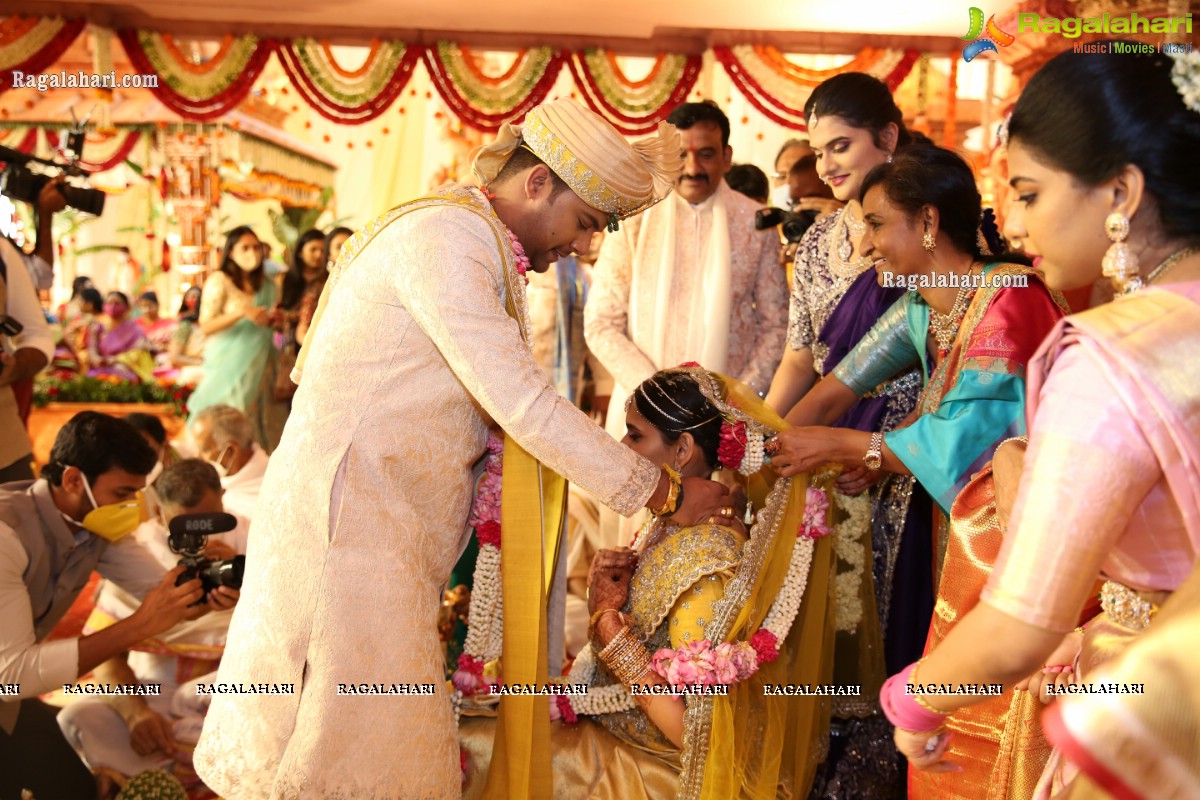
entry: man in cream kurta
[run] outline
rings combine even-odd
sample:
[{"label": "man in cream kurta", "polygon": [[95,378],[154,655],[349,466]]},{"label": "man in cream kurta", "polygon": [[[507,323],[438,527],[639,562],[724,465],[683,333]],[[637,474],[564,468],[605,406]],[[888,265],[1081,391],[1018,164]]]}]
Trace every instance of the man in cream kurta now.
[{"label": "man in cream kurta", "polygon": [[[544,464],[587,488],[622,514],[647,503],[659,481],[659,468],[616,443],[547,383],[505,302],[513,301],[519,319],[526,315],[524,289],[509,232],[499,214],[510,190],[500,166],[526,148],[579,195],[566,200],[610,220],[629,215],[668,194],[678,167],[678,137],[668,125],[660,129],[657,143],[628,145],[601,119],[565,99],[533,110],[522,128],[506,126],[497,142],[476,158],[476,172],[495,185],[499,200],[464,185],[388,213],[348,240],[328,285],[299,365],[303,374],[286,431],[270,461],[250,537],[245,582],[217,683],[294,685],[295,694],[228,694],[215,696],[195,758],[204,782],[230,798],[309,798],[369,800],[459,797],[460,789],[458,746],[436,627],[442,585],[456,560],[473,495],[472,467],[483,454],[491,420]],[[554,219],[526,221],[524,242],[535,265],[554,250],[586,249],[586,239],[554,239]],[[381,697],[338,695],[338,684],[432,685],[434,694]],[[634,193],[611,188],[630,183],[643,187]]]},{"label": "man in cream kurta", "polygon": [[[755,231],[756,202],[730,189],[723,179],[733,159],[726,116],[712,103],[688,103],[673,111],[670,119],[683,133],[685,164],[678,191],[604,240],[594,271],[594,283],[585,312],[586,343],[615,380],[607,428],[618,439],[625,435],[623,403],[634,389],[657,370],[691,361],[740,380],[762,395],[767,390],[785,348],[789,294],[784,270],[778,264],[778,237],[773,230]],[[628,544],[633,527],[626,523],[618,530],[616,516],[602,513],[600,548]]]}]

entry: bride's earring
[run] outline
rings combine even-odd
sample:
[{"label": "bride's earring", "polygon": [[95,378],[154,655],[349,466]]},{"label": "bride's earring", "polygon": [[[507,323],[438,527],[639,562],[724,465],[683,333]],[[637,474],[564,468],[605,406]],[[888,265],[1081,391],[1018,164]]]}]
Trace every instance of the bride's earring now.
[{"label": "bride's earring", "polygon": [[922,237],[922,247],[927,251],[932,252],[936,246],[935,240],[930,230],[926,228]]},{"label": "bride's earring", "polygon": [[1130,231],[1130,219],[1120,212],[1114,212],[1105,219],[1106,234],[1112,243],[1104,255],[1102,263],[1102,273],[1109,278],[1118,293],[1126,294],[1140,287],[1142,282],[1138,274],[1137,258],[1126,241]]}]

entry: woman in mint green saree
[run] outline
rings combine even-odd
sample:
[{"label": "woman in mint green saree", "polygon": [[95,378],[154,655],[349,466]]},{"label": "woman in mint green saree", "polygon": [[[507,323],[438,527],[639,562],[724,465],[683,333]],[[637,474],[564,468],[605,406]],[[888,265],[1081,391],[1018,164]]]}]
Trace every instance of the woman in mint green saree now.
[{"label": "woman in mint green saree", "polygon": [[265,275],[258,238],[249,227],[242,226],[230,232],[224,245],[220,270],[209,275],[204,284],[199,319],[200,328],[206,337],[204,356],[204,376],[188,402],[190,415],[212,405],[225,404],[243,411],[253,422],[258,443],[270,454],[278,443],[287,417],[287,406],[274,400],[279,355],[273,343],[277,292],[275,284]]}]

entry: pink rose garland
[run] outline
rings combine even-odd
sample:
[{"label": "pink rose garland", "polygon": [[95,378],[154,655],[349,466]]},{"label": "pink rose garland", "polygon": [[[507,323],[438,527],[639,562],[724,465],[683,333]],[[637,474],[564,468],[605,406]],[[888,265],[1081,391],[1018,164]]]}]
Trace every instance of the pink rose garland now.
[{"label": "pink rose garland", "polygon": [[744,643],[723,642],[714,648],[708,640],[695,640],[684,643],[678,649],[662,648],[653,655],[650,668],[674,687],[727,685],[747,679],[757,671],[758,659],[752,646]]},{"label": "pink rose garland", "polygon": [[828,524],[828,516],[830,505],[827,494],[823,490],[809,486],[807,490],[805,509],[801,528],[797,535],[806,537],[814,540],[829,534],[831,530]]}]

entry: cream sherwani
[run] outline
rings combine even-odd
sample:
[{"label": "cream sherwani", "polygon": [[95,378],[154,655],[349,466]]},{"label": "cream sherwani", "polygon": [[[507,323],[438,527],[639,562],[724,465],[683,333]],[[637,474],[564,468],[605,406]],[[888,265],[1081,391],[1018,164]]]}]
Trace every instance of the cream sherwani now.
[{"label": "cream sherwani", "polygon": [[[506,263],[513,261],[509,243],[487,219],[465,208],[441,206],[409,211],[383,227],[346,265],[330,289],[282,442],[270,459],[248,545],[246,578],[217,680],[228,684],[295,683],[295,695],[223,695],[215,697],[195,757],[205,783],[230,799],[307,798],[370,800],[459,797],[458,745],[435,624],[442,586],[456,560],[472,499],[472,468],[484,452],[489,419],[493,419],[537,459],[625,514],[645,504],[657,481],[657,468],[607,436],[549,385],[505,307]],[[338,696],[338,683],[435,684],[434,696]],[[509,266],[508,278],[523,310],[524,286]],[[454,195],[486,208],[477,190],[456,189]]]}]

